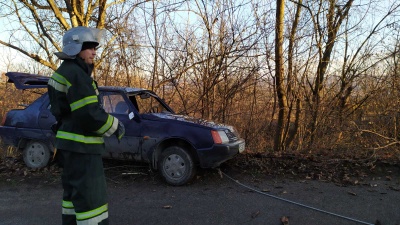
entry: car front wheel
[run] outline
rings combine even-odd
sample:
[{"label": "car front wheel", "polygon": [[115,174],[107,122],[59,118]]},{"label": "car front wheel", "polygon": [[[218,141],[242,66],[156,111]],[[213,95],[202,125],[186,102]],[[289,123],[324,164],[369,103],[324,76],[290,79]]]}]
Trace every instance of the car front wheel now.
[{"label": "car front wheel", "polygon": [[48,164],[50,156],[50,152],[48,146],[44,143],[40,141],[30,141],[26,146],[23,151],[23,159],[26,165],[30,168],[40,168],[44,167]]},{"label": "car front wheel", "polygon": [[174,146],[166,149],[161,153],[160,159],[158,162],[158,167],[162,176],[168,184],[177,186],[185,184],[191,180],[194,176],[196,172],[196,168],[193,159],[191,155],[181,147]]}]

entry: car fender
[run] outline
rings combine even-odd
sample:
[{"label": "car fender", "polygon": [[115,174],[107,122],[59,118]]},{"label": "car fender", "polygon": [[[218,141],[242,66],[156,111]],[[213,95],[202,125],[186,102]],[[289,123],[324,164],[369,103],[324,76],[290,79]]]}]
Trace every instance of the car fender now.
[{"label": "car fender", "polygon": [[39,141],[45,143],[49,149],[51,153],[53,153],[55,148],[53,144],[48,140],[50,139],[40,139],[24,138],[20,138],[17,145],[17,148],[21,150],[25,148],[27,144],[31,141]]},{"label": "car fender", "polygon": [[146,157],[147,159],[151,159],[152,168],[156,170],[157,170],[157,165],[161,152],[167,148],[171,146],[178,146],[183,148],[188,151],[188,153],[192,156],[195,163],[199,163],[197,162],[199,161],[197,152],[193,145],[188,141],[184,139],[175,137],[170,137],[172,138],[167,138],[159,142],[155,145],[152,148],[152,149],[147,152],[147,156]]}]

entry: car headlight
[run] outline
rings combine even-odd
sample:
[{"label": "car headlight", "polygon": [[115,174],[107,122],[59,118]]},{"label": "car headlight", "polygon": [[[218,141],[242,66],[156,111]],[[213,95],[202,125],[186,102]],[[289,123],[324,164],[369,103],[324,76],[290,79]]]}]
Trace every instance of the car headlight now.
[{"label": "car headlight", "polygon": [[220,130],[211,130],[211,133],[215,144],[222,144],[229,143],[229,139],[226,133],[224,132],[226,131]]}]

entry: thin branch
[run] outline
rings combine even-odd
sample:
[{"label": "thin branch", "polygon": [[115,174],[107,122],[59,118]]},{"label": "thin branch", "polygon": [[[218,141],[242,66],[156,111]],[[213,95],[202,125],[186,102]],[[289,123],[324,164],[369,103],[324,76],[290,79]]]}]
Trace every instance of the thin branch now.
[{"label": "thin branch", "polygon": [[54,70],[58,69],[57,68],[57,66],[50,62],[45,60],[38,55],[36,54],[30,53],[24,50],[23,49],[11,44],[5,42],[1,40],[0,39],[0,44],[1,44],[8,47],[16,50],[27,56],[32,59]]}]

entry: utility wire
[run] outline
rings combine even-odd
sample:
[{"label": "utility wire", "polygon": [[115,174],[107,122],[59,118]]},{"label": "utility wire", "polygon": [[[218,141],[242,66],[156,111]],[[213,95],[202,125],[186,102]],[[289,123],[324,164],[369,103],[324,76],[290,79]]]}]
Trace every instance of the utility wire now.
[{"label": "utility wire", "polygon": [[369,225],[373,225],[375,224],[366,222],[356,219],[341,215],[327,211],[310,206],[300,203],[286,199],[276,196],[263,192],[246,185],[241,183],[220,170],[219,168],[218,170],[219,172],[228,178],[241,186],[251,190],[257,193],[286,202],[296,205],[306,208],[310,209],[323,213],[338,217],[344,219],[363,224]]}]

